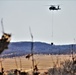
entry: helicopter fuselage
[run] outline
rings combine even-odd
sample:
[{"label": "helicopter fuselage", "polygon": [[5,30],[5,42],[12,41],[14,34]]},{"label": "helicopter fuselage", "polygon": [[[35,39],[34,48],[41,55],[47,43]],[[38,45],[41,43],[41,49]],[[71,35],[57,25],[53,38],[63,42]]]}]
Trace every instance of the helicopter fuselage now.
[{"label": "helicopter fuselage", "polygon": [[60,8],[58,6],[57,8],[53,6],[49,7],[49,10],[60,10]]}]

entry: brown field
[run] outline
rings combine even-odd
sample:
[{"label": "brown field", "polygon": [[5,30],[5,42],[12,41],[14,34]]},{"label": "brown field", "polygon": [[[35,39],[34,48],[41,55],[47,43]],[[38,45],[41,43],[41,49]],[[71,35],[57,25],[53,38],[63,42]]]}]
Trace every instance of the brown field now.
[{"label": "brown field", "polygon": [[[56,64],[66,60],[69,59],[71,59],[71,56],[69,55],[34,55],[35,63],[36,64],[37,64],[40,72],[42,72],[46,71],[51,67],[53,67],[55,63],[56,63]],[[9,58],[1,59],[2,63],[2,67],[4,68],[4,72],[5,71],[12,69],[20,69],[21,68],[26,71],[31,69],[32,67],[32,61],[31,60],[33,59],[29,58],[31,59],[26,59],[25,56],[21,56],[23,57]],[[0,66],[1,68],[1,64]]]}]

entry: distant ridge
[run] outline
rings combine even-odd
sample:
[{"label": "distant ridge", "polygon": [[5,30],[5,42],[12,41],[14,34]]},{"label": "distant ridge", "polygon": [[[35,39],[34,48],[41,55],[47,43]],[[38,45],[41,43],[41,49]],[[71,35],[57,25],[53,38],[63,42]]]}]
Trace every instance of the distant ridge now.
[{"label": "distant ridge", "polygon": [[[76,44],[62,45],[53,45],[53,46],[49,44],[42,42],[34,42],[34,46],[33,49],[35,54],[70,54],[72,49],[73,49],[74,52],[76,52]],[[9,49],[5,50],[2,54],[2,56],[8,57],[9,55],[11,57],[16,56],[20,56],[28,54],[32,53],[31,52],[31,42],[27,42],[25,41],[23,42],[11,42],[9,46]],[[72,47],[72,45],[73,45],[73,46]]]}]

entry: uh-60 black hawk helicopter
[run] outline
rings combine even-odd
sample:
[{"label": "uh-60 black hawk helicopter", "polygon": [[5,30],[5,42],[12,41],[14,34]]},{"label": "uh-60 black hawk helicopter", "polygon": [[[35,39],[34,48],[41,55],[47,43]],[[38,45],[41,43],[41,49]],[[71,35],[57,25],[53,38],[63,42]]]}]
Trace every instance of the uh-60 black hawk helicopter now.
[{"label": "uh-60 black hawk helicopter", "polygon": [[61,10],[60,6],[58,5],[50,5],[49,10]]}]

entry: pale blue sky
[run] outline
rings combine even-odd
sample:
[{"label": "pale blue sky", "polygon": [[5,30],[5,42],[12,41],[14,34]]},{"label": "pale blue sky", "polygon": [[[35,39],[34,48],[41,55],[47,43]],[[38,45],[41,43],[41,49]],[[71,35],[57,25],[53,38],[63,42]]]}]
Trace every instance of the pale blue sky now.
[{"label": "pale blue sky", "polygon": [[[12,40],[10,41],[30,41],[31,39],[29,29],[29,25],[31,28],[31,30],[33,34],[34,40],[34,41],[38,41],[50,43],[53,41],[54,43],[55,44],[63,44],[74,43],[74,39],[76,39],[76,1],[74,0],[0,0],[0,19],[3,18],[3,20],[4,28],[5,32],[12,33]],[[57,11],[50,11],[49,8],[50,6],[47,5],[54,5],[52,4],[56,5],[60,5],[61,10]],[[53,40],[52,39],[52,29],[51,31],[52,27],[52,13],[54,14],[53,17]],[[2,35],[2,31],[1,24],[0,25],[0,34],[1,32],[0,36]]]}]

